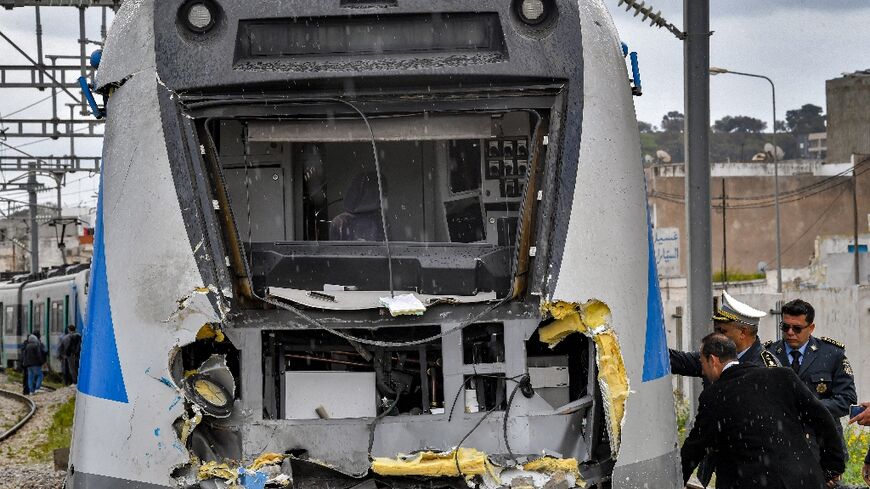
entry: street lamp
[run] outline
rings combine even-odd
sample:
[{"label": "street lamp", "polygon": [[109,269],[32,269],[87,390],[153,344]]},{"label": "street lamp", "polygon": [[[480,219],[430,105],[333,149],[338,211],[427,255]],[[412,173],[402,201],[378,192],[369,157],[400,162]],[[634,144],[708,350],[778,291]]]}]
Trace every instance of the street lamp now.
[{"label": "street lamp", "polygon": [[710,67],[709,71],[711,75],[726,74],[731,74],[764,79],[770,84],[772,92],[773,117],[772,121],[773,133],[773,145],[774,177],[775,215],[776,237],[777,282],[777,292],[782,293],[781,235],[780,226],[779,189],[778,159],[776,140],[777,129],[776,126],[776,114],[775,87],[773,81],[766,76],[755,74],[734,71],[717,67]]}]

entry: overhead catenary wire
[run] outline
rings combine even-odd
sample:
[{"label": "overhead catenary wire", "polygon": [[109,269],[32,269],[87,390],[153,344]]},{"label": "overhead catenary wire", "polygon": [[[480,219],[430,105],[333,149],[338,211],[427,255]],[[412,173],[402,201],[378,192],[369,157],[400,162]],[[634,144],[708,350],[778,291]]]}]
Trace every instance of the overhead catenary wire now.
[{"label": "overhead catenary wire", "polygon": [[[822,180],[785,192],[780,193],[779,204],[793,203],[813,196],[828,190],[834,189],[849,182],[853,177],[848,174],[854,172],[854,178],[870,171],[869,157],[847,169],[835,175],[827,177]],[[773,195],[766,194],[755,196],[727,196],[726,201],[726,209],[752,209],[776,206],[776,200]],[[652,190],[648,192],[649,197],[656,198],[679,204],[685,204],[684,195]],[[712,204],[713,209],[721,209],[723,204]],[[729,203],[733,201],[739,201],[739,203]]]}]

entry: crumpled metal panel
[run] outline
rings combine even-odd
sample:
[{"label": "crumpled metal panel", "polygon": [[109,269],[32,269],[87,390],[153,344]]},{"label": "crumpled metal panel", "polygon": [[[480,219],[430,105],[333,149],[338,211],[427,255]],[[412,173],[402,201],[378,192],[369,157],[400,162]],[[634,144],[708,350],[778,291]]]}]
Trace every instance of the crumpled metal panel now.
[{"label": "crumpled metal panel", "polygon": [[112,317],[114,322],[118,355],[127,391],[128,403],[121,403],[82,394],[78,396],[71,458],[76,471],[167,486],[175,485],[170,476],[173,467],[188,462],[189,455],[172,428],[172,423],[181,416],[185,404],[169,373],[169,359],[174,348],[192,342],[203,324],[219,322],[220,318],[208,296],[217,292],[203,283],[186,234],[167,156],[158,103],[158,90],[164,90],[153,71],[138,72],[110,97],[104,152],[103,217],[106,268]]},{"label": "crumpled metal panel", "polygon": [[[626,403],[620,451],[613,477],[614,488],[644,488],[645,479],[634,474],[630,477],[622,476],[619,468],[647,460],[660,458],[673,452],[677,444],[672,388],[669,374],[647,382],[643,381],[648,284],[648,246],[646,205],[639,139],[627,72],[615,26],[603,2],[599,0],[579,1],[581,31],[583,36],[584,90],[583,122],[573,203],[561,266],[550,300],[583,303],[596,299],[608,305],[612,314],[612,328],[617,334],[631,390]],[[666,467],[675,476],[661,487],[681,487],[678,466]]]},{"label": "crumpled metal panel", "polygon": [[156,66],[156,59],[154,41],[154,9],[153,0],[126,0],[122,4],[115,17],[106,39],[100,65],[95,76],[95,84],[97,91],[109,84],[118,83],[135,73],[147,70],[154,70]]}]

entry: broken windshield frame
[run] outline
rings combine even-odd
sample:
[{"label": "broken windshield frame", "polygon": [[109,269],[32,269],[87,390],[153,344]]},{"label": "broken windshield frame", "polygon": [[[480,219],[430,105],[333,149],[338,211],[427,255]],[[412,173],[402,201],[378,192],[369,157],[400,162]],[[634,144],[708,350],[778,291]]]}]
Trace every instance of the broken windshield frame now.
[{"label": "broken windshield frame", "polygon": [[[269,288],[312,293],[329,298],[348,291],[389,291],[388,265],[392,266],[395,291],[435,296],[474,297],[487,301],[507,295],[512,288],[516,260],[516,240],[533,229],[533,198],[525,193],[527,183],[535,180],[529,169],[542,170],[544,157],[543,135],[547,120],[537,111],[520,109],[494,112],[402,113],[369,117],[381,163],[391,260],[387,262],[374,175],[371,142],[359,117],[329,112],[330,116],[265,118],[259,117],[213,118],[204,123],[209,143],[219,162],[220,176],[233,218],[236,236],[247,258],[255,294],[263,297]],[[314,300],[305,305],[328,308],[335,306]],[[533,138],[537,127],[539,136],[537,146]],[[532,202],[526,212],[521,211],[528,200]]]}]

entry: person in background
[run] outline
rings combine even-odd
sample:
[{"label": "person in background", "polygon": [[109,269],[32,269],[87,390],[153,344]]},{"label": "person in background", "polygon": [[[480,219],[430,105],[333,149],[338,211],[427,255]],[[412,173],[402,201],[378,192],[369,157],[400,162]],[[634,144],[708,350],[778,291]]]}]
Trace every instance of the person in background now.
[{"label": "person in background", "polygon": [[42,366],[45,362],[45,356],[42,344],[35,334],[30,334],[26,342],[22,358],[22,365],[27,372],[28,386],[28,393],[32,394],[37,392],[41,386],[43,373]]},{"label": "person in background", "polygon": [[67,364],[65,351],[69,336],[69,328],[67,328],[62,336],[58,339],[57,357],[61,366],[62,377],[64,385],[70,385],[71,379]]},{"label": "person in background", "polygon": [[[775,355],[764,349],[758,337],[758,327],[760,319],[766,316],[765,312],[760,311],[737,300],[727,293],[723,291],[719,306],[713,315],[714,331],[723,334],[735,342],[737,349],[737,357],[741,362],[760,366],[771,367],[781,366]],[[700,352],[685,352],[669,349],[671,372],[678,375],[697,377],[702,377]]]},{"label": "person in background", "polygon": [[[864,409],[861,413],[849,420],[849,424],[857,423],[862,426],[870,426],[870,402],[864,402],[860,404]],[[865,457],[862,472],[862,476],[865,483],[870,487],[870,447],[868,447],[868,451]]]},{"label": "person in background", "polygon": [[75,325],[70,325],[66,344],[63,348],[66,361],[66,368],[70,376],[70,382],[73,384],[77,384],[78,376],[78,371],[82,340],[81,334],[77,332]]},{"label": "person in background", "polygon": [[23,395],[30,395],[30,385],[28,375],[28,368],[24,366],[24,352],[26,348],[28,343],[28,339],[25,339],[25,341],[19,345],[19,352],[18,356],[19,360],[19,365],[22,371]]},{"label": "person in background", "polygon": [[[681,450],[683,478],[686,483],[694,469],[708,453],[715,459],[718,489],[782,489],[834,487],[845,469],[846,457],[845,445],[832,416],[789,368],[763,368],[738,362],[736,344],[723,334],[713,333],[703,338],[700,352],[703,372],[710,384],[700,395],[698,411],[694,425]],[[817,455],[804,438],[808,423],[816,429],[819,451]]]},{"label": "person in background", "polygon": [[782,320],[780,324],[783,340],[766,342],[765,347],[777,356],[783,366],[789,366],[826,407],[836,420],[849,414],[849,406],[857,402],[857,398],[852,368],[845,354],[845,345],[828,337],[813,337],[815,312],[812,305],[800,299],[795,299],[782,306]]}]

